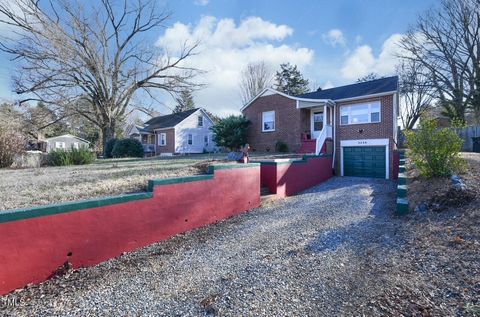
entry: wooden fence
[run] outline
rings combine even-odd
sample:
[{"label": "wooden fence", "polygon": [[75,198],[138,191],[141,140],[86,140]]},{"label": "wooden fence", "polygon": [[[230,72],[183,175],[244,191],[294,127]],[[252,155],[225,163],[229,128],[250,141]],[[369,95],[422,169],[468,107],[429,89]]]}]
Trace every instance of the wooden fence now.
[{"label": "wooden fence", "polygon": [[456,128],[452,129],[464,140],[464,142],[462,150],[465,151],[472,151],[473,149],[473,144],[472,137],[480,137],[480,126],[468,126],[470,127],[460,128]]}]

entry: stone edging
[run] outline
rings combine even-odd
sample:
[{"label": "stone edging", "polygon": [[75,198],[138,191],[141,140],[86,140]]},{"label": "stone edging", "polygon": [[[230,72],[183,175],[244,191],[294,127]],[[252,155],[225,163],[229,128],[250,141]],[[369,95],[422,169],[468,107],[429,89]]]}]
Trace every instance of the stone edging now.
[{"label": "stone edging", "polygon": [[409,207],[407,195],[407,177],[405,167],[405,153],[406,152],[402,151],[398,153],[400,157],[399,164],[399,172],[398,179],[397,192],[396,211],[397,215],[404,215],[409,212]]}]

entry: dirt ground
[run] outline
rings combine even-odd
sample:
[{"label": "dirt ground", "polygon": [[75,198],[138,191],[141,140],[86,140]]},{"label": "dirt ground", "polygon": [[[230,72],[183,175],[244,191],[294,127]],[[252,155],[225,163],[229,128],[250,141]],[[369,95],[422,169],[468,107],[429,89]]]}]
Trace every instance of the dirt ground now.
[{"label": "dirt ground", "polygon": [[380,299],[386,302],[390,308],[395,307],[400,302],[406,302],[401,297],[409,297],[410,305],[421,311],[420,316],[431,316],[438,315],[432,312],[446,312],[449,307],[457,307],[457,316],[469,315],[480,316],[480,160],[480,153],[462,153],[462,157],[467,161],[468,167],[465,173],[459,174],[468,189],[464,192],[453,190],[450,178],[425,179],[418,176],[418,171],[410,169],[409,173],[413,180],[407,189],[412,210],[418,203],[425,202],[428,206],[429,210],[422,212],[413,212],[407,217],[414,239],[405,256],[412,256],[412,266],[410,274],[418,270],[431,279],[431,289],[420,293],[413,288],[405,287]]},{"label": "dirt ground", "polygon": [[[416,206],[423,203],[436,208],[445,208],[446,200],[450,200],[450,204],[461,206],[473,199],[476,189],[480,188],[480,154],[464,152],[460,156],[467,161],[468,166],[465,172],[462,172],[459,176],[466,185],[468,190],[462,193],[452,190],[452,182],[449,177],[427,178],[420,176],[419,172],[407,158],[407,175],[409,179],[408,188],[408,196],[410,209],[414,210]],[[437,206],[431,206],[435,204]]]}]

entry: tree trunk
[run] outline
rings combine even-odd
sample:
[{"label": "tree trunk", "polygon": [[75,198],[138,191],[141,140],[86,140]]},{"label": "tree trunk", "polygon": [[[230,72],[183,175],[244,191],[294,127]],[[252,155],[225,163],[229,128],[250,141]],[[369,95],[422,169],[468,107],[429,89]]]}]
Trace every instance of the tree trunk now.
[{"label": "tree trunk", "polygon": [[102,149],[103,157],[106,158],[107,156],[106,149],[106,145],[108,141],[114,138],[115,138],[115,120],[110,120],[106,126],[102,127]]}]

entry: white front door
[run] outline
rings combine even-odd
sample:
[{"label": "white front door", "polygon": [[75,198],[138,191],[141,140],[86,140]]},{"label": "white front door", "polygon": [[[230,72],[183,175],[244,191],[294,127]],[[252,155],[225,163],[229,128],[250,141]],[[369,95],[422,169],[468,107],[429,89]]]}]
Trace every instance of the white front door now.
[{"label": "white front door", "polygon": [[312,139],[316,139],[319,137],[324,125],[324,121],[323,110],[316,109],[313,110],[311,110],[311,131]]}]

